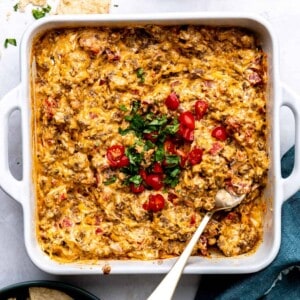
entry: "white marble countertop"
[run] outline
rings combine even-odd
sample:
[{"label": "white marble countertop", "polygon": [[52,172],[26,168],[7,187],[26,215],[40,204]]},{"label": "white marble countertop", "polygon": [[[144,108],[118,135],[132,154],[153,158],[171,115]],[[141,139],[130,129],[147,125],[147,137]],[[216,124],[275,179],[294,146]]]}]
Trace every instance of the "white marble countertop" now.
[{"label": "white marble countertop", "polygon": [[[23,222],[22,207],[0,189],[0,289],[8,285],[22,281],[47,279],[52,280],[58,280],[71,283],[88,290],[104,300],[117,299],[145,299],[160,281],[164,275],[141,275],[79,276],[56,276],[45,273],[37,268],[30,260],[25,249],[23,234]],[[272,25],[279,39],[280,51],[280,70],[281,78],[300,95],[300,61],[299,57],[300,43],[300,0],[239,0],[212,0],[208,1],[194,0],[152,0],[113,0],[111,13],[134,13],[208,11],[229,11],[258,13],[267,19]],[[21,14],[13,12],[13,6],[18,1],[6,0],[0,0],[0,98],[19,83],[20,79],[19,71],[20,65],[18,47],[9,46],[6,50],[3,45],[6,38],[16,38],[19,46],[20,38],[27,24],[34,21],[29,12]],[[10,121],[10,164],[13,174],[17,177],[21,176],[21,159],[20,134],[18,114],[14,113]],[[175,294],[174,299],[193,299],[200,279],[200,275],[183,275]],[[283,109],[281,120],[281,153],[285,152],[293,143],[293,119],[288,110]]]}]

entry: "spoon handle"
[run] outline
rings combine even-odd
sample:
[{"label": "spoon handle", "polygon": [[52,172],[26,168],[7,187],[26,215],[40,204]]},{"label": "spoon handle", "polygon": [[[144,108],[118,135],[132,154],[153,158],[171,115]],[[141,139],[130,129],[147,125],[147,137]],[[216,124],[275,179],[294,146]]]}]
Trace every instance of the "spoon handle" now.
[{"label": "spoon handle", "polygon": [[173,295],[180,277],[183,271],[188,259],[190,256],[194,247],[201,235],[208,222],[212,216],[214,212],[207,212],[188,244],[169,272],[157,287],[147,299],[148,300],[160,300],[162,299],[167,300],[171,299]]}]

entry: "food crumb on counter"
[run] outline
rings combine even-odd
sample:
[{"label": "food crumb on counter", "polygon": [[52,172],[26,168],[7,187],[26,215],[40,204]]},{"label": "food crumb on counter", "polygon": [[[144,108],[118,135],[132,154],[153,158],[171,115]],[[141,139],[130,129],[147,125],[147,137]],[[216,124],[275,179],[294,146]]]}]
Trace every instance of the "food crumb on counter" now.
[{"label": "food crumb on counter", "polygon": [[19,12],[25,12],[25,10],[27,6],[27,5],[31,4],[35,6],[38,6],[43,7],[47,5],[47,0],[20,0],[18,4],[18,8]]},{"label": "food crumb on counter", "polygon": [[57,14],[102,14],[109,13],[110,1],[111,0],[61,0],[58,5],[57,12]]}]

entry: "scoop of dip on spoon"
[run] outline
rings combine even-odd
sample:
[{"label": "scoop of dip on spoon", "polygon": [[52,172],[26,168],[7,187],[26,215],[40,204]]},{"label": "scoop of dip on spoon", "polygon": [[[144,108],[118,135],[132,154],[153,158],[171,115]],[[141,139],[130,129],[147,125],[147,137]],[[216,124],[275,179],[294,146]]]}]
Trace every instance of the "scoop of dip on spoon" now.
[{"label": "scoop of dip on spoon", "polygon": [[237,196],[230,193],[224,189],[220,189],[217,193],[215,197],[215,206],[214,210],[207,212],[201,221],[198,227],[185,249],[175,263],[169,272],[157,287],[147,299],[150,300],[159,300],[163,299],[166,300],[171,299],[173,295],[180,277],[189,258],[195,245],[200,237],[207,224],[213,215],[216,211],[232,209],[241,203],[241,202],[245,197],[245,195],[241,195]]}]

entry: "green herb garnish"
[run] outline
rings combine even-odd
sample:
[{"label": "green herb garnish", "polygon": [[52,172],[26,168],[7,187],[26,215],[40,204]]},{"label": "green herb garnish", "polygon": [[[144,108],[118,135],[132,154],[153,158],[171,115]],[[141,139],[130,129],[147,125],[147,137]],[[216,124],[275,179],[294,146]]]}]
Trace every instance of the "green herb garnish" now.
[{"label": "green herb garnish", "polygon": [[128,111],[127,107],[124,105],[120,105],[119,108],[121,111],[126,112]]},{"label": "green herb garnish", "polygon": [[157,150],[155,151],[154,156],[154,160],[158,162],[162,162],[163,161],[165,156],[165,152],[163,146],[159,146]]},{"label": "green herb garnish", "polygon": [[15,38],[7,38],[6,40],[5,38],[4,47],[6,48],[9,46],[7,45],[17,46],[17,43]]},{"label": "green herb garnish", "polygon": [[32,14],[35,19],[39,19],[45,17],[46,13],[49,13],[51,9],[51,6],[49,5],[47,5],[47,7],[40,8],[34,9],[32,10]]},{"label": "green herb garnish", "polygon": [[117,179],[116,176],[113,176],[109,177],[106,181],[102,182],[105,183],[103,184],[107,186],[115,182],[116,182]]},{"label": "green herb garnish", "polygon": [[145,81],[145,73],[143,68],[138,68],[136,72],[137,78],[139,78],[141,83],[144,83]]},{"label": "green herb garnish", "polygon": [[142,182],[143,179],[142,178],[140,175],[135,175],[129,178],[129,182],[134,183],[135,186],[139,186]]},{"label": "green herb garnish", "polygon": [[16,12],[19,8],[19,3],[16,3],[13,7],[14,11]]},{"label": "green herb garnish", "polygon": [[138,153],[133,145],[132,147],[130,147],[126,148],[125,153],[129,160],[131,164],[135,166],[139,166],[142,160],[142,156],[141,153]]},{"label": "green herb garnish", "polygon": [[144,150],[147,151],[151,149],[155,148],[155,144],[149,140],[146,140],[144,146]]},{"label": "green herb garnish", "polygon": [[180,163],[180,159],[179,156],[175,155],[167,155],[166,158],[166,166],[169,167],[175,166],[179,164]]},{"label": "green herb garnish", "polygon": [[[129,165],[119,170],[127,175],[123,183],[127,185],[134,183],[135,186],[142,185],[143,179],[140,174],[141,170],[143,170],[148,174],[152,174],[154,164],[158,162],[161,164],[164,173],[162,174],[165,187],[174,187],[178,184],[181,172],[181,159],[179,155],[171,154],[165,151],[165,140],[174,138],[179,129],[179,122],[177,118],[171,118],[164,114],[150,112],[150,108],[147,112],[141,109],[141,101],[135,100],[132,104],[130,113],[124,116],[124,120],[128,122],[128,127],[124,129],[119,128],[119,132],[121,135],[125,135],[130,132],[133,132],[136,138],[135,145],[125,148],[125,154],[129,160]],[[144,73],[143,69],[137,69],[137,76],[142,77]],[[118,107],[122,110],[122,106]]]}]

